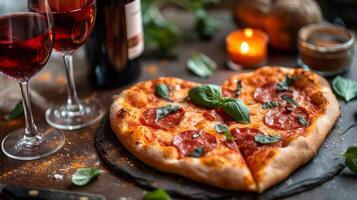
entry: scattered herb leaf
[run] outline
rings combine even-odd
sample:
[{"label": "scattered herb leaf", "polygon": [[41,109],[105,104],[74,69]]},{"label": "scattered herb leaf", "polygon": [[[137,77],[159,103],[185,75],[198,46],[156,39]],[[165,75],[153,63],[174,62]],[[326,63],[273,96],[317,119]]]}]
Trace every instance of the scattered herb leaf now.
[{"label": "scattered herb leaf", "polygon": [[100,175],[101,175],[101,170],[94,168],[80,168],[76,170],[76,172],[72,175],[71,179],[72,183],[78,186],[83,186],[87,184]]},{"label": "scattered herb leaf", "polygon": [[261,106],[262,109],[268,109],[280,106],[280,103],[278,102],[272,101],[268,101],[270,102],[263,103]]},{"label": "scattered herb leaf", "polygon": [[199,157],[204,153],[204,148],[205,147],[201,146],[195,149],[191,152],[190,152],[189,156],[192,157],[198,158]]},{"label": "scattered herb leaf", "polygon": [[212,76],[217,67],[217,65],[212,59],[201,53],[197,53],[199,54],[194,54],[187,62],[187,68],[196,75],[200,77],[206,78]]},{"label": "scattered herb leaf", "polygon": [[218,22],[207,15],[207,12],[203,9],[197,9],[195,12],[196,20],[194,30],[198,33],[200,38],[203,39],[209,39],[213,37],[215,33],[219,30]]},{"label": "scattered herb leaf", "polygon": [[352,172],[357,173],[357,145],[354,145],[350,146],[344,154],[345,160],[347,166]]},{"label": "scattered herb leaf", "polygon": [[282,98],[282,99],[286,101],[287,103],[292,104],[296,106],[298,106],[297,102],[293,99],[287,95],[283,95]]},{"label": "scattered herb leaf", "polygon": [[173,23],[162,17],[160,10],[161,7],[168,3],[168,0],[164,1],[142,0],[142,9],[143,21],[145,44],[145,55],[152,56],[160,58],[175,57],[173,51],[173,47],[178,44],[181,33],[179,27]]},{"label": "scattered herb leaf", "polygon": [[278,83],[276,87],[276,90],[279,92],[287,91],[289,88],[289,87],[293,85],[295,81],[296,80],[289,75],[287,75],[283,81]]},{"label": "scattered herb leaf", "polygon": [[281,138],[281,136],[279,135],[270,135],[258,134],[254,136],[255,142],[262,144],[270,144],[278,142]]},{"label": "scattered herb leaf", "polygon": [[242,86],[242,82],[243,81],[239,80],[237,82],[237,88],[235,94],[236,97],[238,97],[241,93],[243,87]]},{"label": "scattered herb leaf", "polygon": [[240,100],[238,99],[226,99],[222,101],[224,102],[223,103],[222,107],[225,112],[236,121],[240,123],[250,123],[250,115],[248,107]]},{"label": "scattered herb leaf", "polygon": [[298,118],[300,124],[304,126],[308,126],[309,122],[307,120],[303,115],[299,115]]},{"label": "scattered herb leaf", "polygon": [[170,196],[169,196],[165,190],[158,188],[160,189],[157,189],[153,191],[149,192],[145,192],[143,198],[143,200],[171,200]]},{"label": "scattered herb leaf", "polygon": [[226,136],[226,140],[227,142],[231,142],[237,139],[231,135],[230,131],[226,131],[228,132],[224,132],[225,138]]},{"label": "scattered herb leaf", "polygon": [[356,82],[352,80],[343,78],[339,76],[337,76],[332,82],[332,86],[334,91],[337,95],[341,97],[347,102],[357,97],[357,82]]},{"label": "scattered herb leaf", "polygon": [[7,120],[11,120],[16,118],[20,116],[24,113],[22,102],[23,101],[19,101],[9,114],[5,116],[6,121]]},{"label": "scattered herb leaf", "polygon": [[222,133],[229,131],[229,127],[227,125],[223,124],[216,124],[214,127],[214,129],[217,131],[215,132]]},{"label": "scattered herb leaf", "polygon": [[167,85],[163,83],[158,84],[155,88],[155,95],[169,101],[173,101],[169,98],[169,93],[170,93],[169,89]]},{"label": "scattered herb leaf", "polygon": [[156,111],[156,120],[158,120],[165,117],[171,113],[175,112],[181,108],[177,105],[173,105],[169,104],[167,105],[166,105],[162,107],[157,108]]},{"label": "scattered herb leaf", "polygon": [[221,90],[220,86],[215,85],[211,84],[206,84],[208,85],[203,85],[195,87],[191,89],[190,90],[188,95],[189,95],[191,101],[195,104],[196,104],[208,107],[210,108],[220,106],[222,97],[221,94]]},{"label": "scattered herb leaf", "polygon": [[216,131],[217,132],[221,134],[224,134],[227,142],[231,142],[237,138],[234,138],[231,134],[228,126],[224,124],[216,124],[214,127]]},{"label": "scattered herb leaf", "polygon": [[143,23],[145,38],[145,55],[149,56],[153,56],[161,58],[174,57],[174,48],[179,42],[181,36],[181,32],[178,26],[168,20],[162,15],[161,10],[167,7],[168,4],[173,4],[185,10],[193,13],[195,17],[194,29],[200,39],[209,39],[216,33],[219,27],[218,21],[215,20],[209,17],[206,11],[206,6],[218,2],[215,0],[159,0],[161,1],[153,0],[142,0],[142,5]]}]

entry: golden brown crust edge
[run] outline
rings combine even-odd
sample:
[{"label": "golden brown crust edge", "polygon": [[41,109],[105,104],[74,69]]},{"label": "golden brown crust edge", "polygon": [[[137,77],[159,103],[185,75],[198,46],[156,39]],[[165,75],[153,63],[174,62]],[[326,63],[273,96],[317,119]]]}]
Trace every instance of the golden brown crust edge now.
[{"label": "golden brown crust edge", "polygon": [[125,120],[118,121],[116,116],[122,106],[127,90],[121,93],[115,100],[110,110],[110,118],[111,126],[118,138],[127,150],[128,150],[142,161],[147,164],[156,168],[162,171],[176,173],[197,181],[210,184],[220,188],[236,190],[256,191],[257,189],[256,185],[252,178],[250,179],[252,176],[248,168],[238,167],[233,167],[211,168],[201,164],[201,159],[187,158],[184,159],[168,158],[158,145],[147,145],[135,144],[135,141],[131,138],[130,134],[143,134],[139,132],[145,132],[146,130],[139,127],[133,130],[138,133],[127,132],[129,125],[125,123]]}]

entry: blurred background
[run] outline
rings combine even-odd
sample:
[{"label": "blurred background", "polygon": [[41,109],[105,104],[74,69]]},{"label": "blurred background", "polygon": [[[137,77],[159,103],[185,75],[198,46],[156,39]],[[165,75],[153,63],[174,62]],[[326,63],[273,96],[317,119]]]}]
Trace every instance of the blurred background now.
[{"label": "blurred background", "polygon": [[[357,27],[357,1],[355,0],[316,0],[316,1],[322,9],[323,15],[326,19],[330,21],[339,20],[343,20],[344,23],[350,28],[356,29]],[[231,9],[233,5],[244,1],[246,0],[221,0],[219,5],[215,6],[215,8],[227,9]],[[273,2],[277,0],[252,0],[249,2],[260,2],[264,5],[264,2]]]}]

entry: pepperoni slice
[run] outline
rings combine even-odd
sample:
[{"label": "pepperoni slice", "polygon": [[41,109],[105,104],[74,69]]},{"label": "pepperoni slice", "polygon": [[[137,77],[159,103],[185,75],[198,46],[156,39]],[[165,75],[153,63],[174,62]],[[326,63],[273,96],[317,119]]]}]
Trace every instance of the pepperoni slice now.
[{"label": "pepperoni slice", "polygon": [[257,88],[256,89],[253,95],[254,99],[259,102],[261,103],[265,103],[271,101],[280,101],[282,100],[282,96],[287,96],[294,99],[294,97],[296,97],[298,96],[297,91],[291,88],[290,87],[287,91],[281,92],[276,91],[277,83],[267,83],[262,86]]},{"label": "pepperoni slice", "polygon": [[149,108],[149,109],[145,111],[142,115],[140,119],[140,122],[145,125],[160,129],[167,130],[174,127],[178,126],[184,116],[185,112],[183,108],[178,109],[177,111],[173,112],[166,116],[160,119],[156,120],[156,108]]},{"label": "pepperoni slice", "polygon": [[256,151],[260,149],[265,148],[272,146],[281,146],[282,142],[280,141],[276,143],[272,144],[260,144],[256,142],[255,141],[255,135],[259,134],[263,134],[259,129],[251,128],[236,128],[232,130],[231,131],[231,135],[237,139],[233,142],[225,142],[225,143],[228,147],[232,149],[237,150],[239,149],[243,155],[247,157],[248,156],[252,154]]},{"label": "pepperoni slice", "polygon": [[174,137],[172,144],[178,149],[181,154],[185,156],[189,156],[191,152],[198,148],[203,147],[204,150],[203,153],[204,154],[208,152],[213,150],[216,147],[217,143],[215,136],[212,135],[205,132],[201,130],[190,130],[182,132]]},{"label": "pepperoni slice", "polygon": [[307,110],[301,107],[292,108],[290,107],[284,106],[286,107],[278,107],[271,109],[265,114],[264,119],[264,123],[268,126],[275,129],[286,130],[288,130],[300,128],[305,126],[300,122],[299,118],[303,118],[307,121],[309,121],[309,116]]}]

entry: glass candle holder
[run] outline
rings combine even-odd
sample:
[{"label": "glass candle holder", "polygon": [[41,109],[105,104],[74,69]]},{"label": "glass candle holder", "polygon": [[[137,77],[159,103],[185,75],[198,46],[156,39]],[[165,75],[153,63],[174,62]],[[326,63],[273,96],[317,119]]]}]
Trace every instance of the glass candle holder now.
[{"label": "glass candle holder", "polygon": [[241,30],[235,31],[229,34],[226,39],[226,45],[227,51],[229,58],[229,67],[233,69],[244,67],[256,67],[261,64],[266,60],[267,52],[267,46],[268,38],[267,34],[259,30],[247,28]]},{"label": "glass candle holder", "polygon": [[298,59],[298,64],[305,68],[308,68],[315,71],[323,76],[327,77],[331,77],[345,72],[349,69],[353,56],[353,46],[355,38],[352,32],[345,28],[340,26],[328,24],[314,24],[303,27],[299,30],[298,37],[298,47],[300,55]]}]

